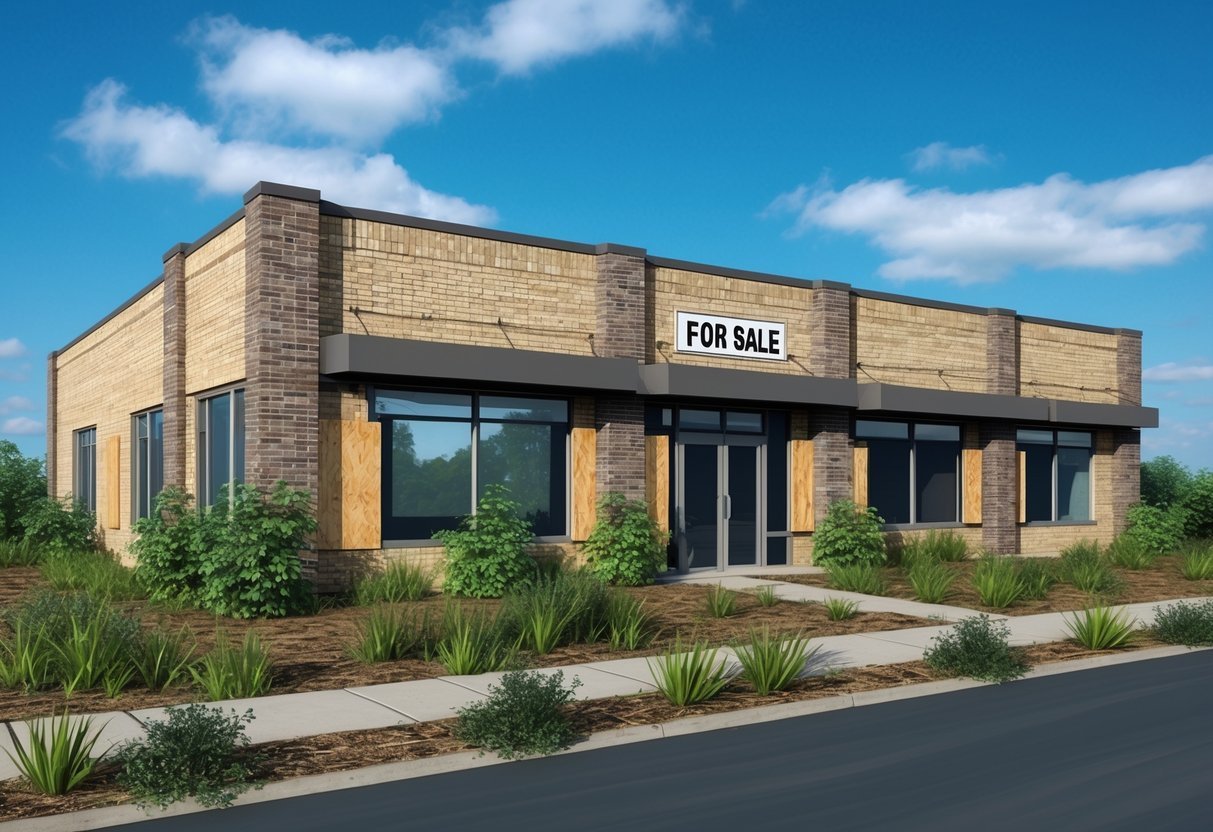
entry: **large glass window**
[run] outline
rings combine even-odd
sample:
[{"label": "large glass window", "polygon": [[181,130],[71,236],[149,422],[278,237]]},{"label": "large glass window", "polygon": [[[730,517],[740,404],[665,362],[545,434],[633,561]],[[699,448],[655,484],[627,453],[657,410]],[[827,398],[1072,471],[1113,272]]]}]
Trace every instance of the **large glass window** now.
[{"label": "large glass window", "polygon": [[957,522],[959,518],[959,476],[960,428],[956,425],[857,420],[855,433],[856,441],[868,447],[868,501],[888,524]]},{"label": "large glass window", "polygon": [[1022,429],[1017,432],[1017,448],[1024,455],[1025,519],[1029,522],[1070,521],[1089,521],[1091,517],[1091,487],[1090,470],[1093,441],[1091,433],[1080,431],[1059,431],[1035,429]]},{"label": "large glass window", "polygon": [[198,486],[199,502],[203,505],[213,505],[226,485],[244,480],[245,437],[244,390],[239,389],[200,400],[198,418]]},{"label": "large glass window", "polygon": [[475,502],[492,483],[506,486],[536,535],[557,536],[567,534],[567,441],[570,411],[566,400],[414,391],[376,391],[374,410],[384,427],[385,447],[384,532],[388,540],[428,540],[439,530],[456,528],[461,517],[475,511]]},{"label": "large glass window", "polygon": [[96,427],[76,431],[74,435],[73,472],[73,500],[89,511],[96,513]]},{"label": "large glass window", "polygon": [[134,438],[132,458],[132,487],[135,519],[149,517],[155,498],[163,488],[163,411],[158,410],[134,416]]}]

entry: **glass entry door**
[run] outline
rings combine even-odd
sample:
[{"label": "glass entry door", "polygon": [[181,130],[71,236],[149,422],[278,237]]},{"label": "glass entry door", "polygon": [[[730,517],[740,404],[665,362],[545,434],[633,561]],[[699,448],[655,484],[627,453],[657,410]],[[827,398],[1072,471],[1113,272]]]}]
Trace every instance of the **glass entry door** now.
[{"label": "glass entry door", "polygon": [[736,437],[710,434],[684,437],[678,446],[678,535],[680,571],[759,565],[763,523],[762,498],[762,437]]}]

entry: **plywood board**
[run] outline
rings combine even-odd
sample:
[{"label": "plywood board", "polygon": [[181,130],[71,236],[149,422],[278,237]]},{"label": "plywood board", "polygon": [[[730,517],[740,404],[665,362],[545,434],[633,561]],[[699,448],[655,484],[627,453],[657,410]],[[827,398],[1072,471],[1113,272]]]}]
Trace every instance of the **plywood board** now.
[{"label": "plywood board", "polygon": [[121,438],[117,434],[108,438],[105,447],[104,463],[106,490],[105,514],[104,521],[105,527],[109,529],[118,529],[121,525],[121,458]]},{"label": "plywood board", "polygon": [[812,440],[804,439],[792,439],[791,444],[791,525],[789,532],[808,532],[815,530],[814,495],[814,448]]},{"label": "plywood board", "polygon": [[1017,493],[1018,523],[1026,523],[1026,451],[1017,451],[1017,480],[1018,484]]},{"label": "plywood board", "polygon": [[573,481],[573,500],[572,537],[574,541],[585,541],[592,530],[596,519],[596,447],[597,433],[595,429],[586,427],[572,429]]},{"label": "plywood board", "polygon": [[963,487],[963,501],[962,522],[969,524],[982,524],[983,505],[982,500],[982,451],[978,449],[964,449],[962,453]]},{"label": "plywood board", "polygon": [[329,550],[341,548],[341,420],[320,420],[318,459],[319,473],[317,503],[317,520],[318,524],[316,545],[318,549]]},{"label": "plywood board", "polygon": [[869,449],[865,446],[856,446],[853,450],[853,488],[854,502],[860,507],[865,509],[868,505],[868,471]]},{"label": "plywood board", "polygon": [[381,489],[381,426],[375,422],[322,420],[320,429],[317,545],[318,549],[379,549],[382,544]]},{"label": "plywood board", "polygon": [[646,499],[650,516],[662,531],[669,532],[669,436],[645,436],[646,492]]}]

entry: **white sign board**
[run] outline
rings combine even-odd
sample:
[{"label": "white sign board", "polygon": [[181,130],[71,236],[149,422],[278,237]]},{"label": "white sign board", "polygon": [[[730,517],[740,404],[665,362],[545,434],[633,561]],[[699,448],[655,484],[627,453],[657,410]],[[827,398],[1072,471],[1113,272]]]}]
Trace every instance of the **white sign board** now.
[{"label": "white sign board", "polygon": [[681,352],[765,360],[787,360],[785,323],[743,319],[677,311],[676,316],[676,351]]}]

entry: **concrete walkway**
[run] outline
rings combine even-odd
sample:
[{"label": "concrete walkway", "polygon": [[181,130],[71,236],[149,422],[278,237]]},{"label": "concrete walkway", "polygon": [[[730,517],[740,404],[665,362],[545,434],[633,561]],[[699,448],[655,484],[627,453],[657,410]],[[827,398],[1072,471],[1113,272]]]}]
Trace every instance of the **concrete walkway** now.
[{"label": "concrete walkway", "polygon": [[[293,739],[327,733],[381,728],[452,717],[456,709],[484,699],[503,674],[491,673],[470,676],[452,676],[326,691],[276,695],[210,704],[242,713],[251,707],[256,718],[247,729],[253,743]],[[948,624],[899,630],[813,638],[809,646],[819,648],[806,667],[806,675],[821,675],[838,668],[891,664],[919,660],[932,639],[951,628]],[[567,682],[576,677],[583,683],[576,692],[579,699],[598,699],[656,690],[647,658],[627,658],[540,670],[544,673],[563,672]],[[817,600],[823,596],[859,598],[862,610],[902,612],[923,616],[925,609],[939,610],[946,621],[978,614],[971,610],[829,591],[813,587],[746,578],[726,577],[703,580],[722,583],[732,589],[752,589],[758,585],[774,585],[779,596],[791,600]],[[1011,643],[1016,646],[1067,639],[1070,634],[1066,626],[1067,613],[1048,613],[1028,616],[990,616],[1008,622]],[[94,725],[104,725],[100,748],[143,736],[146,722],[165,718],[164,708],[94,714]],[[27,744],[30,725],[15,720],[0,730],[0,750],[12,752],[14,736]],[[1153,622],[1154,608],[1202,598],[1123,605],[1130,615],[1144,625]],[[17,768],[5,753],[0,756],[0,780],[18,776]],[[734,661],[733,651],[722,647],[722,656]]]}]

